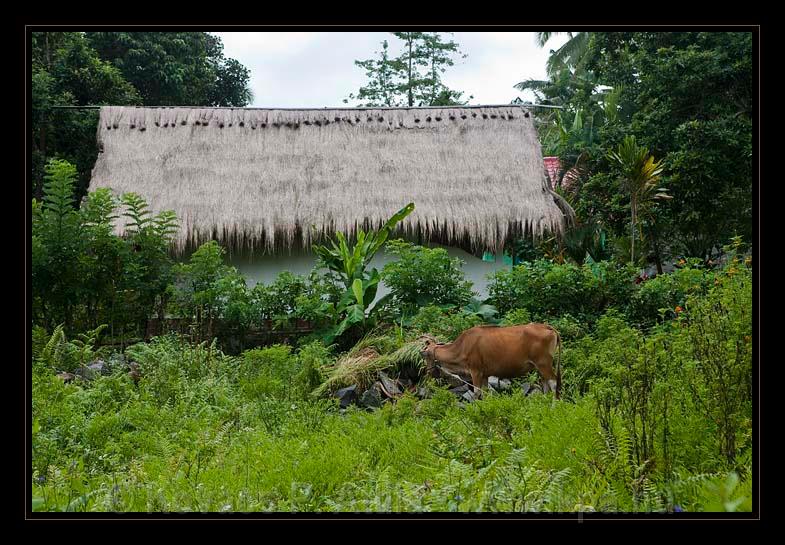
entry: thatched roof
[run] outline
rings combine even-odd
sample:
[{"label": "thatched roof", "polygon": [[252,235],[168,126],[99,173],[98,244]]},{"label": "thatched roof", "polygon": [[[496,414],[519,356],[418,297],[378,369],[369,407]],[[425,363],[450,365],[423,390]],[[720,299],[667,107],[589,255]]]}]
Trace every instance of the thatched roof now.
[{"label": "thatched roof", "polygon": [[352,234],[358,227],[376,227],[409,202],[415,202],[416,209],[401,225],[401,235],[480,249],[499,250],[509,236],[525,233],[538,236],[547,231],[560,233],[572,209],[549,189],[537,135],[530,113],[518,105],[485,107],[365,109],[262,109],[101,107],[98,135],[99,154],[89,188],[110,187],[115,193],[136,192],[147,200],[152,211],[175,210],[182,226],[177,242],[178,250],[215,238],[232,248],[284,248],[313,241],[337,230]]}]

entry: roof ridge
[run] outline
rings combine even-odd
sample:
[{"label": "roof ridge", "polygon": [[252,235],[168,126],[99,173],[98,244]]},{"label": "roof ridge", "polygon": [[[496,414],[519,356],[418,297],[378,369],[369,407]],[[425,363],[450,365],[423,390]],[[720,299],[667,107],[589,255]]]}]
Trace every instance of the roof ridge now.
[{"label": "roof ridge", "polygon": [[538,105],[514,104],[494,104],[490,105],[463,105],[441,106],[408,106],[386,107],[242,107],[200,106],[150,106],[128,105],[104,105],[99,107],[131,108],[144,109],[202,109],[206,110],[213,109],[246,110],[273,110],[296,111],[350,110],[413,110],[436,109],[465,109],[488,108],[504,108],[511,107],[526,108],[535,107]]}]

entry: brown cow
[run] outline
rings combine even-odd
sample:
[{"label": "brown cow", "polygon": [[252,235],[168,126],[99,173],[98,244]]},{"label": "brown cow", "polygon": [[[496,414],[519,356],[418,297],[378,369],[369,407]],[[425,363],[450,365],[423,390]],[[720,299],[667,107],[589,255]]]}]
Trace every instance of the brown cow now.
[{"label": "brown cow", "polygon": [[[426,346],[420,353],[426,362],[428,371],[432,373],[433,367],[440,367],[454,374],[470,373],[475,390],[488,385],[489,376],[509,378],[522,376],[536,369],[542,379],[544,392],[551,390],[555,391],[556,398],[560,399],[561,387],[561,343],[559,334],[553,327],[543,324],[532,323],[505,327],[493,326],[477,326],[463,332],[451,343],[437,343],[435,339],[426,337]],[[557,347],[559,352],[555,374],[553,364]]]}]

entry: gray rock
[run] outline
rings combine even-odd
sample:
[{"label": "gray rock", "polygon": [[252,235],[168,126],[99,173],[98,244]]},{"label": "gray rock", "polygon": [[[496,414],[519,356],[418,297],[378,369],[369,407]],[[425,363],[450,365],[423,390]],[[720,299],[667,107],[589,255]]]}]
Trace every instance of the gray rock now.
[{"label": "gray rock", "polygon": [[472,402],[476,400],[477,398],[473,391],[467,391],[462,394],[461,398],[467,402]]},{"label": "gray rock", "polygon": [[461,384],[461,385],[455,388],[450,389],[450,392],[456,395],[460,396],[464,393],[468,391],[469,391],[470,387],[469,386],[465,384]]},{"label": "gray rock", "polygon": [[419,387],[417,390],[416,395],[421,399],[427,399],[431,397],[431,393],[428,389],[423,387]]},{"label": "gray rock", "polygon": [[524,395],[525,396],[529,394],[532,388],[531,384],[529,383],[523,383],[521,388]]},{"label": "gray rock", "polygon": [[446,371],[442,370],[441,373],[441,378],[448,383],[449,386],[454,388],[459,387],[466,384],[458,375],[450,373]]},{"label": "gray rock", "polygon": [[402,390],[396,380],[394,380],[389,377],[383,372],[379,372],[378,374],[382,388],[382,392],[389,397],[394,397],[399,395],[403,393]]},{"label": "gray rock", "polygon": [[380,408],[383,402],[383,399],[379,382],[375,383],[360,396],[359,403],[362,406],[368,408]]},{"label": "gray rock", "polygon": [[338,390],[335,395],[340,401],[340,407],[345,408],[349,406],[353,402],[354,402],[357,396],[357,385],[355,384],[348,387]]},{"label": "gray rock", "polygon": [[103,375],[107,375],[111,374],[111,370],[109,364],[102,359],[98,359],[86,367],[95,373]]},{"label": "gray rock", "polygon": [[75,378],[76,378],[74,374],[67,372],[62,372],[55,375],[59,378],[66,382],[66,383],[71,381]]},{"label": "gray rock", "polygon": [[528,395],[536,395],[540,394],[541,395],[543,393],[541,388],[537,385],[533,385],[531,389],[530,390]]},{"label": "gray rock", "polygon": [[511,381],[508,379],[501,379],[495,376],[491,376],[488,380],[488,385],[495,390],[502,391],[510,389],[511,385]]},{"label": "gray rock", "polygon": [[91,381],[99,375],[99,372],[93,369],[88,366],[84,367],[80,367],[75,370],[74,374],[82,379],[87,381]]},{"label": "gray rock", "polygon": [[401,374],[402,380],[404,377],[408,379],[413,383],[419,382],[420,377],[420,370],[417,366],[411,365],[413,366],[406,366],[401,370]]}]

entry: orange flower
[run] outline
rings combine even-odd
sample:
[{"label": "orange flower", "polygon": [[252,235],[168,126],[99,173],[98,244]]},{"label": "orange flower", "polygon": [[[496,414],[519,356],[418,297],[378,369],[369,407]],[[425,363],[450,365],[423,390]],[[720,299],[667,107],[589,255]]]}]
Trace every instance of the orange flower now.
[{"label": "orange flower", "polygon": [[675,307],[675,313],[679,313],[683,312],[683,308],[680,306]]}]

